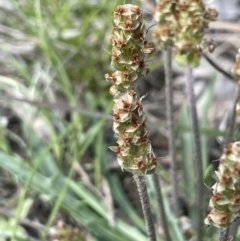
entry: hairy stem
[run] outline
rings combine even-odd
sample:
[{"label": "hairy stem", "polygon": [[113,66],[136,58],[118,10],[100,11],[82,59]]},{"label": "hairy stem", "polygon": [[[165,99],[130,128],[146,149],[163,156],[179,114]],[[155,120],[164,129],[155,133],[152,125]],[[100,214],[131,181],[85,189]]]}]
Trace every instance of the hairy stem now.
[{"label": "hairy stem", "polygon": [[[228,231],[228,235],[224,238],[226,239],[223,239],[220,241],[224,240],[224,241],[229,239],[226,238],[228,238],[232,241],[236,241],[236,237],[238,228],[240,224],[240,220],[238,219],[237,218],[236,222],[235,222],[229,227],[227,231]],[[232,237],[232,239],[229,238]],[[221,234],[220,235],[221,237]]]},{"label": "hairy stem", "polygon": [[155,193],[158,206],[159,211],[160,213],[161,223],[163,228],[165,239],[165,241],[171,241],[171,238],[169,234],[167,220],[164,207],[163,199],[161,191],[160,180],[158,177],[157,173],[155,173],[152,175],[152,179],[154,184]]},{"label": "hairy stem", "polygon": [[178,199],[177,175],[176,170],[176,161],[175,140],[175,132],[174,128],[173,111],[174,113],[173,106],[173,98],[172,77],[172,52],[170,46],[164,53],[164,62],[165,82],[166,104],[166,115],[167,119],[168,135],[168,146],[170,161],[171,186],[172,186],[173,208],[174,213],[177,218],[180,214],[179,210]]},{"label": "hairy stem", "polygon": [[141,203],[143,211],[143,213],[146,224],[149,240],[150,241],[156,241],[156,235],[155,230],[152,213],[151,211],[149,199],[147,191],[145,176],[140,176],[136,174],[133,175],[135,181],[137,185],[138,191],[140,198]]},{"label": "hairy stem", "polygon": [[202,158],[201,149],[200,136],[199,125],[196,107],[196,102],[193,85],[193,81],[192,70],[190,67],[186,67],[185,71],[186,87],[188,102],[191,116],[194,142],[196,160],[195,161],[195,165],[197,181],[197,211],[198,215],[197,230],[197,239],[198,241],[202,241],[203,239],[203,232],[204,210],[204,192],[203,169]]},{"label": "hairy stem", "polygon": [[229,233],[230,228],[228,227],[229,228],[220,231],[220,234],[219,241],[228,241]]}]

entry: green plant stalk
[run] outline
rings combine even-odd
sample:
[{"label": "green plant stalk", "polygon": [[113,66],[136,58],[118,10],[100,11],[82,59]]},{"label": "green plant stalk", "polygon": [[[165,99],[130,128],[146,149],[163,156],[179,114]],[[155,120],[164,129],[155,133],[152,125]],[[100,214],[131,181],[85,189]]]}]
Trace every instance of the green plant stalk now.
[{"label": "green plant stalk", "polygon": [[100,130],[97,136],[96,137],[95,151],[96,155],[94,162],[94,183],[97,188],[100,188],[101,183],[102,167],[102,159],[103,141],[103,130]]},{"label": "green plant stalk", "polygon": [[204,191],[203,170],[202,158],[201,149],[200,134],[199,125],[196,107],[196,101],[194,93],[193,83],[192,70],[190,67],[186,67],[185,72],[186,88],[189,107],[192,121],[194,144],[196,158],[195,159],[195,166],[197,181],[197,211],[198,215],[197,226],[197,239],[198,241],[202,241],[203,239],[204,211]]},{"label": "green plant stalk", "polygon": [[[195,170],[194,155],[194,147],[192,139],[192,128],[190,128],[191,131],[181,132],[177,134],[179,135],[182,145],[181,144],[182,153],[182,157],[183,161],[182,165],[183,169],[183,183],[184,187],[182,190],[184,191],[184,195],[188,198],[188,202],[190,203],[194,203],[197,195],[196,190],[195,182],[192,180],[195,180],[195,171],[188,172],[190,171],[188,170]],[[191,126],[191,124],[190,115],[188,110],[188,106],[185,104],[182,109],[181,114],[180,122],[185,124],[189,126]],[[189,211],[189,216],[192,221],[192,222],[196,224],[197,220],[197,212],[194,208],[190,208]]]},{"label": "green plant stalk", "polygon": [[211,107],[214,100],[214,94],[215,80],[211,80],[208,85],[207,88],[207,97],[202,109],[202,114],[200,120],[200,130],[201,136],[202,154],[203,168],[204,172],[205,172],[208,166],[209,161],[208,154],[208,140],[207,136],[203,135],[203,134],[201,131],[201,129],[207,127],[208,125],[208,119],[210,107]]},{"label": "green plant stalk", "polygon": [[150,241],[156,241],[156,235],[155,230],[152,213],[151,211],[149,198],[148,196],[146,182],[145,176],[140,176],[136,174],[134,174],[133,177],[137,185],[139,195],[142,206],[144,217],[146,224],[149,240]]},{"label": "green plant stalk", "polygon": [[74,159],[71,165],[71,167],[68,175],[66,179],[64,180],[64,184],[61,190],[52,210],[47,221],[47,223],[42,235],[41,240],[43,241],[47,239],[47,236],[49,232],[50,227],[52,224],[62,204],[62,202],[66,193],[69,183],[73,175],[74,171],[74,165],[75,159]]},{"label": "green plant stalk", "polygon": [[166,115],[167,119],[168,135],[168,145],[170,161],[171,184],[172,188],[173,206],[174,213],[176,217],[178,217],[180,213],[178,202],[178,189],[177,184],[176,161],[175,140],[175,132],[173,116],[173,100],[172,79],[172,52],[170,47],[168,47],[168,48],[164,53],[164,64],[165,82],[166,104]]},{"label": "green plant stalk", "polygon": [[152,176],[152,178],[154,186],[155,192],[156,192],[156,196],[158,207],[160,214],[162,226],[164,231],[165,241],[171,241],[171,239],[168,228],[167,220],[164,207],[163,199],[161,191],[160,180],[158,177],[157,173],[155,172]]},{"label": "green plant stalk", "polygon": [[167,218],[168,216],[169,225],[168,225],[170,232],[172,235],[173,240],[181,241],[185,241],[185,237],[184,239],[183,234],[181,228],[179,227],[178,220],[177,220],[172,212],[172,210],[169,201],[168,197],[169,191],[165,189],[162,189],[162,194],[164,207]]}]

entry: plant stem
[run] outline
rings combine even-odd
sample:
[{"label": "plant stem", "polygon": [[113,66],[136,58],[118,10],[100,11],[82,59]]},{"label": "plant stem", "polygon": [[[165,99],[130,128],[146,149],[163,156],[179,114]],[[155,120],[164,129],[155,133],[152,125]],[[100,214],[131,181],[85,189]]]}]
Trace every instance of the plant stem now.
[{"label": "plant stem", "polygon": [[150,204],[148,195],[147,190],[145,176],[139,176],[136,174],[134,174],[133,177],[137,185],[138,191],[140,198],[141,203],[143,211],[143,213],[146,224],[149,240],[150,241],[156,241],[156,235],[155,230],[152,213],[151,212]]},{"label": "plant stem", "polygon": [[238,219],[239,220],[235,220],[237,221],[233,223],[229,228],[227,237],[224,238],[226,239],[223,239],[220,241],[224,240],[224,241],[228,239],[226,238],[230,238],[230,236],[232,237],[231,241],[236,241],[236,237],[238,228],[240,224],[240,220]]},{"label": "plant stem", "polygon": [[160,179],[158,177],[157,173],[154,173],[152,176],[152,178],[154,186],[156,196],[158,207],[160,214],[161,221],[164,233],[165,239],[165,241],[171,241],[171,238],[169,234],[167,220],[164,207],[163,199],[161,191]]},{"label": "plant stem", "polygon": [[173,207],[173,211],[176,217],[178,217],[180,213],[179,211],[179,207],[178,202],[179,202],[178,195],[177,179],[176,166],[176,161],[175,140],[175,133],[173,115],[174,110],[173,109],[173,100],[172,79],[172,52],[170,47],[168,47],[168,48],[164,53],[164,62],[165,82],[166,104],[166,115],[167,119],[168,135],[168,146],[170,161],[171,186],[172,186]]},{"label": "plant stem", "polygon": [[228,241],[228,239],[230,227],[227,227],[229,228],[220,231],[220,234],[219,241]]},{"label": "plant stem", "polygon": [[192,121],[192,125],[195,151],[196,160],[195,161],[195,165],[197,181],[197,211],[198,215],[197,228],[197,239],[198,241],[202,241],[203,239],[203,232],[204,210],[204,192],[203,169],[202,158],[201,149],[200,136],[199,125],[196,107],[196,102],[193,85],[192,69],[190,67],[186,67],[185,71],[186,87],[188,102]]}]

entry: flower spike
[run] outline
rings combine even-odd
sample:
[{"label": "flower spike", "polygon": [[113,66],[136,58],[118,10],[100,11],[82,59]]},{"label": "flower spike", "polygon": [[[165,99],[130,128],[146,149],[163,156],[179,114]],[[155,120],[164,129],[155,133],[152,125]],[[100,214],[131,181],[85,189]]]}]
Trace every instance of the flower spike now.
[{"label": "flower spike", "polygon": [[113,13],[113,22],[114,26],[110,38],[110,42],[112,46],[112,57],[111,64],[116,70],[114,73],[105,75],[106,80],[111,82],[112,84],[110,91],[114,98],[113,115],[113,131],[114,131],[118,146],[114,146],[110,147],[111,150],[117,153],[119,166],[123,169],[138,175],[142,175],[152,173],[156,166],[156,158],[154,154],[148,137],[148,133],[146,129],[146,117],[142,107],[142,101],[143,97],[139,99],[133,87],[134,82],[143,75],[149,71],[144,61],[145,55],[152,53],[155,49],[155,45],[152,43],[145,40],[146,31],[145,26],[142,20],[142,12],[138,6],[130,4],[119,5]]}]

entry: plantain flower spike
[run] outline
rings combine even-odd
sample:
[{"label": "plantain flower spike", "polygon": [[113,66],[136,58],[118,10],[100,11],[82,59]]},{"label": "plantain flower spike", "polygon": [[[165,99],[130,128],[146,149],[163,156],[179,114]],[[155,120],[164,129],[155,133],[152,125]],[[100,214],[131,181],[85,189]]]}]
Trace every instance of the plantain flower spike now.
[{"label": "plantain flower spike", "polygon": [[142,13],[139,7],[131,4],[117,6],[113,14],[113,22],[114,26],[110,38],[110,42],[112,46],[112,59],[111,64],[116,70],[114,73],[105,75],[106,80],[112,82],[112,87],[110,88],[110,92],[113,96],[114,100],[113,113],[113,129],[118,145],[110,147],[111,150],[117,153],[119,166],[123,169],[136,174],[141,175],[153,173],[156,166],[156,158],[153,152],[148,136],[148,132],[146,128],[146,117],[142,107],[142,101],[145,96],[138,98],[133,86],[134,82],[140,77],[148,72],[148,69],[144,61],[145,55],[149,54],[154,51],[155,45],[152,43],[145,40],[146,31],[145,26],[142,20]]},{"label": "plantain flower spike", "polygon": [[205,51],[213,52],[215,45],[211,40],[207,40],[203,38],[204,34],[204,29],[208,27],[210,21],[215,21],[217,17],[217,13],[215,9],[206,9],[202,1],[203,0],[161,0],[157,5],[154,14],[154,18],[159,24],[153,34],[155,40],[160,49],[165,50],[169,46],[174,47],[175,51],[175,57],[177,62],[180,66],[184,66],[189,65],[193,67],[199,65],[201,53]]},{"label": "plantain flower spike", "polygon": [[206,225],[212,225],[219,228],[224,229],[228,227],[231,223],[235,221],[239,214],[240,208],[240,141],[231,143],[226,146],[223,154],[220,158],[220,162],[218,170],[216,173],[217,180],[212,188],[213,194],[210,200],[209,205],[212,209],[205,220]]}]

